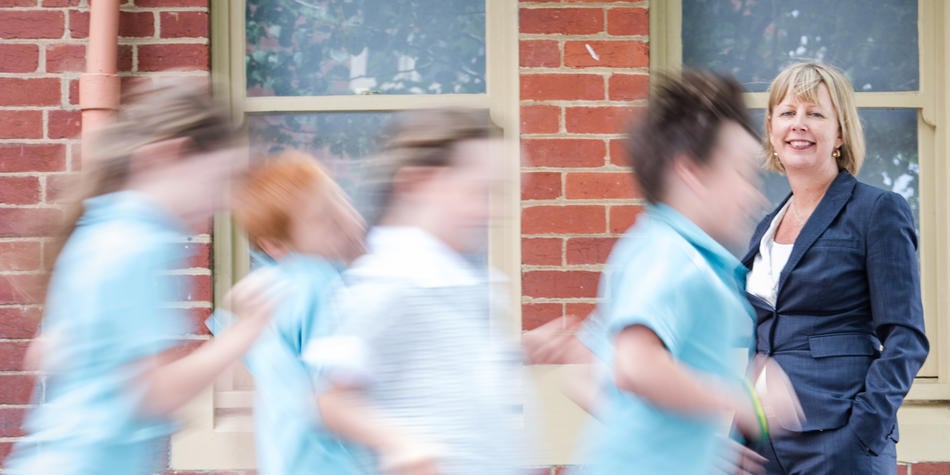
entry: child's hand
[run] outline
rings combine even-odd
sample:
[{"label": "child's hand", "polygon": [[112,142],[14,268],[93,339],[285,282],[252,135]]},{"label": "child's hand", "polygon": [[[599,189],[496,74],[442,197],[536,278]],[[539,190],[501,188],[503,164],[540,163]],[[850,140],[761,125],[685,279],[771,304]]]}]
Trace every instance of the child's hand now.
[{"label": "child's hand", "polygon": [[533,364],[551,364],[578,363],[583,361],[571,361],[584,358],[578,356],[578,347],[583,345],[576,339],[576,332],[584,320],[575,316],[565,316],[565,317],[553,320],[533,330],[524,333],[522,337],[522,346],[529,362]]},{"label": "child's hand", "polygon": [[775,435],[788,431],[796,431],[800,430],[805,419],[803,410],[794,388],[786,373],[774,359],[758,355],[753,360],[750,366],[750,379],[760,400],[769,424],[770,434]]},{"label": "child's hand", "polygon": [[719,475],[758,475],[765,472],[765,464],[769,461],[757,453],[753,450],[727,437],[723,437],[722,451],[716,465],[714,474]]},{"label": "child's hand", "polygon": [[262,324],[268,322],[275,307],[286,294],[287,290],[287,283],[280,278],[276,269],[267,268],[254,271],[237,283],[224,298],[225,306],[241,320],[251,320]]},{"label": "child's hand", "polygon": [[436,446],[411,437],[403,437],[398,444],[386,450],[380,454],[380,468],[383,473],[394,475],[438,475],[442,473],[438,467],[438,460],[443,452]]}]

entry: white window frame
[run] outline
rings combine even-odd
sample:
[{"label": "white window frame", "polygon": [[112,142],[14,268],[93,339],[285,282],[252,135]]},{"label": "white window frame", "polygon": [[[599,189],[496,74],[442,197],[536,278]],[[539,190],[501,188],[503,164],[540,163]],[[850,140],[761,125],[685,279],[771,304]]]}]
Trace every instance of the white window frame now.
[{"label": "white window frame", "polygon": [[[242,123],[247,113],[394,111],[444,106],[459,106],[487,110],[494,124],[501,126],[505,138],[513,142],[519,138],[518,65],[517,2],[506,0],[486,0],[486,92],[477,94],[409,95],[358,95],[271,97],[246,97],[245,34],[245,0],[210,0],[212,72],[216,80],[215,93],[231,104],[235,119]],[[234,389],[234,378],[243,377],[239,371],[232,371],[222,377],[213,389],[206,391],[185,408],[182,415],[187,424],[172,438],[170,468],[177,470],[230,470],[253,469],[256,465],[251,419],[248,414],[253,398],[252,391]],[[492,297],[510,303],[512,330],[520,330],[520,218],[520,192],[518,147],[511,147],[511,157],[506,163],[506,178],[504,189],[493,195],[493,216],[500,217],[490,231],[489,264],[510,276],[508,288]],[[230,216],[216,218],[214,225],[214,293],[216,306],[234,282],[248,271],[248,241],[232,224]]]}]

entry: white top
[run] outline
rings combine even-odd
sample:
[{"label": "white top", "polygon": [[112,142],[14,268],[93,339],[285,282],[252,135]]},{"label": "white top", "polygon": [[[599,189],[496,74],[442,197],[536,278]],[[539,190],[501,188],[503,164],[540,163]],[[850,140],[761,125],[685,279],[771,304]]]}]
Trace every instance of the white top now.
[{"label": "white top", "polygon": [[792,252],[794,244],[782,244],[774,241],[775,232],[789,208],[791,200],[788,200],[775,216],[760,241],[759,251],[747,276],[746,290],[751,294],[760,297],[774,307],[776,302],[778,286],[781,273],[785,266]]}]

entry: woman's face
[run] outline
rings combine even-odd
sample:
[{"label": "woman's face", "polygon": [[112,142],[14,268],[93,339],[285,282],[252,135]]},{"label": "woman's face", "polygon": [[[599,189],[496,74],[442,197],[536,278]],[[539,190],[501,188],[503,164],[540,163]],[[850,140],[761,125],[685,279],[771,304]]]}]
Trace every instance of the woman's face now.
[{"label": "woman's face", "polygon": [[775,105],[768,119],[768,133],[770,142],[787,173],[805,172],[828,168],[837,172],[837,161],[831,154],[843,144],[840,133],[840,128],[827,85],[821,84],[816,92],[816,102],[808,102],[789,94]]}]

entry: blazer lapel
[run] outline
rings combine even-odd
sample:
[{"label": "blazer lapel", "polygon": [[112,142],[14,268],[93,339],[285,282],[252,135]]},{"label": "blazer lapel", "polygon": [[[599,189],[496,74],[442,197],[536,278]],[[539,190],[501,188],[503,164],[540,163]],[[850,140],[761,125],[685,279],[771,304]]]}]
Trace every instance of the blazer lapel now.
[{"label": "blazer lapel", "polygon": [[850,198],[856,182],[855,178],[846,171],[842,171],[832,183],[816,209],[808,219],[796,240],[790,257],[781,274],[777,291],[779,296],[789,274],[797,265],[803,256],[819,237],[829,226]]}]

